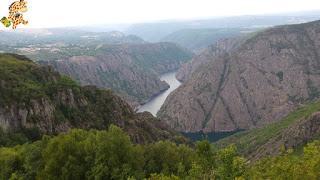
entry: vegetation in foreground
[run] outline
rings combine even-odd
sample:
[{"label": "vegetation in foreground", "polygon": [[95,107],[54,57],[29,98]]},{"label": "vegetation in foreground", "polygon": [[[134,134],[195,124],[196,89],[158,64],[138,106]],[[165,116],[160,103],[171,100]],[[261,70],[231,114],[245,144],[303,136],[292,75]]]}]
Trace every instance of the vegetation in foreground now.
[{"label": "vegetation in foreground", "polygon": [[119,128],[115,126],[111,126],[107,131],[98,131],[94,130],[88,131],[75,129],[66,134],[61,134],[55,137],[44,136],[42,140],[29,144],[19,145],[11,148],[5,147],[0,148],[0,179],[117,179],[316,179],[320,177],[320,141],[316,141],[305,146],[303,153],[297,154],[292,151],[286,152],[279,156],[264,159],[254,164],[251,164],[237,154],[236,147],[232,145],[224,149],[217,149],[210,145],[209,141],[202,141],[197,143],[195,149],[184,145],[180,145],[167,141],[160,141],[152,144],[140,145],[133,144],[128,136]]}]

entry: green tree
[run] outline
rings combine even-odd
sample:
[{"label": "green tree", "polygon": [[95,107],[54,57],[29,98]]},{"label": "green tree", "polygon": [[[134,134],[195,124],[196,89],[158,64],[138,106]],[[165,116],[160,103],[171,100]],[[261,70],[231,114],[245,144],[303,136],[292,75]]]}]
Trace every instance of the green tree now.
[{"label": "green tree", "polygon": [[189,175],[188,178],[193,179],[215,179],[216,177],[216,154],[212,147],[212,146],[209,141],[205,140],[196,143],[196,158],[194,162],[192,163],[192,167],[189,171]]},{"label": "green tree", "polygon": [[20,171],[22,167],[21,157],[19,153],[16,148],[0,148],[0,179],[3,180],[9,179],[11,176]]},{"label": "green tree", "polygon": [[179,145],[179,146],[174,143],[167,141],[161,141],[154,144],[150,144],[146,146],[145,151],[145,158],[146,162],[145,169],[147,176],[154,173],[159,174],[163,174],[169,176],[173,174],[182,176],[182,177],[186,176],[188,171],[191,167],[192,162],[195,154],[192,149],[184,145]]},{"label": "green tree", "polygon": [[85,150],[85,146],[86,140],[88,136],[88,132],[81,130],[73,130],[69,133],[64,135],[60,135],[50,140],[45,148],[42,153],[43,157],[44,167],[40,174],[40,179],[84,179],[86,174],[85,174],[88,170],[91,165],[87,163],[86,158],[88,155]]},{"label": "green tree", "polygon": [[90,173],[89,177],[96,179],[126,179],[130,177],[135,177],[140,180],[143,176],[143,164],[144,166],[143,150],[140,146],[136,146],[132,144],[128,135],[127,135],[119,128],[115,126],[111,126],[107,132],[101,132],[97,134],[97,140],[96,155],[94,165]]},{"label": "green tree", "polygon": [[219,178],[220,179],[234,179],[238,177],[241,177],[245,172],[245,159],[238,156],[236,146],[234,145],[232,145],[228,147],[219,151],[217,155],[219,165],[217,169],[217,175]]}]

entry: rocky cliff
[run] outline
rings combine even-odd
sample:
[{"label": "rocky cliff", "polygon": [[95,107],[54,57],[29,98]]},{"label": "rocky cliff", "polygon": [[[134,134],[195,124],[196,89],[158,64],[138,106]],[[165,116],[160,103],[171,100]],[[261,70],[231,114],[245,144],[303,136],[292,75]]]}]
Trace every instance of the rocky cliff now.
[{"label": "rocky cliff", "polygon": [[211,62],[212,61],[212,57],[215,57],[230,52],[238,47],[246,38],[247,37],[235,37],[233,38],[221,39],[209,46],[201,53],[195,56],[191,61],[184,64],[182,66],[178,71],[176,75],[176,77],[179,81],[184,82],[191,77],[192,74],[201,66],[206,66],[206,64]]},{"label": "rocky cliff", "polygon": [[156,44],[133,44],[111,45],[104,45],[100,46],[90,55],[81,55],[68,57],[53,61],[44,61],[43,64],[52,65],[55,69],[64,74],[71,76],[83,85],[95,85],[101,88],[110,88],[131,102],[137,102],[141,104],[145,102],[153,96],[169,88],[168,84],[160,80],[158,75],[167,72],[172,71],[180,67],[181,64],[186,62],[191,59],[192,54],[189,52],[171,43],[158,43]]},{"label": "rocky cliff", "polygon": [[246,39],[235,49],[230,52],[223,52],[216,55],[213,50],[208,49],[206,54],[202,55],[208,62],[197,68],[181,87],[169,96],[159,112],[159,117],[164,120],[177,130],[188,132],[192,132],[201,131],[210,132],[233,131],[239,129],[249,129],[263,126],[272,122],[277,121],[295,109],[298,105],[319,97],[320,77],[319,73],[320,61],[320,21],[310,23],[275,27],[258,33]]},{"label": "rocky cliff", "polygon": [[7,132],[20,132],[27,129],[40,134],[55,134],[68,131],[72,128],[92,129],[106,129],[109,125],[114,124],[121,127],[128,132],[134,141],[140,143],[164,139],[174,139],[177,134],[149,113],[135,114],[128,104],[109,90],[101,90],[93,86],[82,87],[68,77],[62,76],[49,67],[41,67],[37,65],[23,56],[4,54],[0,54],[0,128]]}]

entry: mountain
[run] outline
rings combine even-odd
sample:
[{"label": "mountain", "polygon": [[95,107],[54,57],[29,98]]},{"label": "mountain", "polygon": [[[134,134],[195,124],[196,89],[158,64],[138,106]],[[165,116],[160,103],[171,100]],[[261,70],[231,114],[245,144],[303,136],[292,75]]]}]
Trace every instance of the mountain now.
[{"label": "mountain", "polygon": [[298,150],[306,144],[320,138],[320,102],[316,101],[309,104],[304,105],[295,111],[291,113],[286,117],[280,121],[266,126],[266,127],[256,129],[238,133],[234,135],[230,136],[215,143],[215,145],[221,148],[227,146],[231,144],[235,144],[239,150],[239,152],[247,157],[253,161],[269,156],[273,156],[281,154],[281,151],[292,149]]},{"label": "mountain", "polygon": [[0,127],[4,132],[13,133],[19,133],[23,132],[25,136],[32,139],[41,137],[42,134],[54,135],[62,132],[66,132],[73,128],[104,130],[112,124],[116,125],[124,129],[131,137],[133,141],[139,143],[150,142],[163,139],[173,139],[179,135],[173,131],[149,113],[144,113],[136,114],[128,104],[109,90],[102,90],[92,86],[81,87],[77,83],[66,76],[62,76],[51,68],[46,66],[40,66],[23,56],[11,54],[0,54]]},{"label": "mountain", "polygon": [[225,17],[215,18],[199,19],[179,21],[163,21],[147,23],[134,24],[127,28],[125,32],[127,34],[131,34],[136,35],[140,37],[149,42],[158,42],[170,34],[184,29],[201,29],[224,28],[264,28],[278,25],[289,24],[293,24],[306,22],[313,21],[319,19],[320,11],[307,11],[309,12],[292,13],[282,14],[266,15],[264,16],[260,15]]},{"label": "mountain", "polygon": [[241,41],[239,45],[229,51],[215,52],[215,48],[210,48],[203,54],[196,57],[193,61],[197,61],[197,58],[203,58],[208,62],[199,66],[183,84],[169,96],[159,112],[158,117],[162,119],[177,130],[187,132],[196,132],[200,131],[209,132],[226,132],[242,129],[250,129],[264,126],[273,122],[276,122],[294,110],[301,104],[305,103],[319,97],[320,77],[319,72],[320,62],[320,21],[302,24],[279,26],[252,35]]},{"label": "mountain", "polygon": [[199,52],[204,49],[208,47],[208,46],[217,42],[218,40],[223,39],[244,35],[251,32],[258,30],[259,29],[254,29],[234,28],[218,28],[214,29],[185,29],[177,31],[172,33],[160,40],[160,41],[167,42],[172,42],[195,52]]},{"label": "mountain", "polygon": [[75,52],[79,52],[83,54],[76,54],[60,58],[57,60],[42,61],[41,63],[53,66],[57,70],[62,73],[71,76],[83,85],[95,85],[101,88],[109,88],[118,93],[130,102],[135,102],[142,104],[146,102],[152,97],[169,88],[168,84],[159,79],[159,74],[169,72],[178,69],[182,63],[184,63],[191,59],[192,55],[190,52],[172,43],[158,43],[154,44],[133,44],[111,45],[100,45],[97,47],[93,47],[88,50],[87,47],[82,51],[75,50]]}]

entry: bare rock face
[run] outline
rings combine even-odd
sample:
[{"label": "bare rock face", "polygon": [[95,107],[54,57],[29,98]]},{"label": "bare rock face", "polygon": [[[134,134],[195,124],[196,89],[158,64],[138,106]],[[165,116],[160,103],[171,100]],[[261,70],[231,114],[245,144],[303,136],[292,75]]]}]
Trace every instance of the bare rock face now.
[{"label": "bare rock face", "polygon": [[211,61],[213,56],[218,56],[225,53],[230,52],[240,45],[245,39],[246,38],[241,37],[237,37],[235,38],[231,38],[219,40],[217,42],[210,46],[206,49],[200,54],[196,56],[193,60],[182,65],[182,66],[178,71],[176,75],[176,78],[180,81],[184,82],[191,77],[192,73],[194,73],[200,66],[204,66],[207,63]]},{"label": "bare rock face", "polygon": [[172,71],[179,68],[181,64],[191,59],[191,53],[171,43],[158,43],[156,44],[134,44],[110,45],[100,46],[98,51],[93,55],[74,56],[59,60],[44,62],[41,63],[51,65],[57,70],[62,73],[72,77],[78,81],[83,85],[94,85],[103,88],[110,88],[130,102],[138,104],[143,104],[155,95],[169,88],[168,84],[160,80],[158,75],[167,72]]},{"label": "bare rock face", "polygon": [[294,109],[301,103],[314,99],[320,95],[320,21],[310,23],[297,25],[281,26],[266,30],[246,39],[231,51],[225,51],[217,54],[213,49],[208,49],[205,53],[195,58],[192,62],[201,61],[200,66],[191,71],[191,77],[182,76],[182,79],[186,79],[185,83],[181,86],[169,96],[159,112],[159,117],[169,123],[171,127],[177,130],[187,132],[195,132],[199,131],[214,132],[233,131],[239,129],[249,129],[262,126],[281,119]]}]

